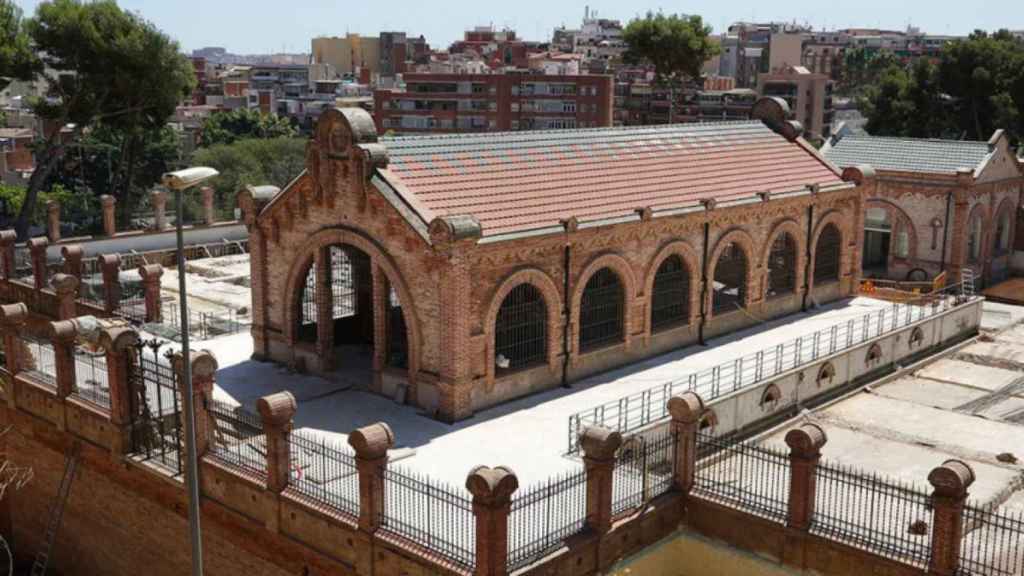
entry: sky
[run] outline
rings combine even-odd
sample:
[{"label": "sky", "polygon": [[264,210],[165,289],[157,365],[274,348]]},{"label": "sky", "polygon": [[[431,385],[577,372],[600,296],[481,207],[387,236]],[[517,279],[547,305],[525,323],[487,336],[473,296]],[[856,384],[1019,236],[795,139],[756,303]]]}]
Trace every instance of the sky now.
[{"label": "sky", "polygon": [[[425,36],[433,48],[444,48],[474,26],[483,25],[515,29],[522,39],[547,40],[556,26],[578,27],[588,4],[601,17],[627,21],[648,11],[699,14],[719,33],[735,20],[790,21],[831,28],[870,27],[902,30],[911,25],[933,34],[966,34],[976,29],[1024,29],[1024,11],[1019,0],[858,0],[854,1],[822,0],[815,2],[779,0],[768,2],[749,0],[692,0],[686,3],[663,0],[517,0],[505,1],[449,0],[118,0],[120,7],[137,12],[179,41],[185,52],[208,46],[222,46],[235,53],[309,52],[312,37],[342,35],[347,32],[374,35],[387,29]],[[15,0],[29,16],[40,0]]]}]

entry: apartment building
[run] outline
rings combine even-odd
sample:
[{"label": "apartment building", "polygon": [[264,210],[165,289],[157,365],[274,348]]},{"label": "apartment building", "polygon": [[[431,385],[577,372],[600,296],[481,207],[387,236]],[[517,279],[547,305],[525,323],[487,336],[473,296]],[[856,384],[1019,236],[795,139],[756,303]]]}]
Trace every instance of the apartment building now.
[{"label": "apartment building", "polygon": [[805,135],[810,138],[827,138],[830,134],[834,112],[832,97],[833,83],[827,75],[810,72],[807,68],[800,66],[788,66],[779,71],[760,74],[758,78],[758,91],[763,96],[775,96],[784,99],[789,106],[792,117],[802,125]]},{"label": "apartment building", "polygon": [[399,133],[478,132],[542,129],[601,127],[612,126],[612,80],[610,76],[588,75],[557,76],[522,73],[500,74],[409,74],[404,76],[404,88],[376,90],[374,94],[375,121],[378,131]]}]

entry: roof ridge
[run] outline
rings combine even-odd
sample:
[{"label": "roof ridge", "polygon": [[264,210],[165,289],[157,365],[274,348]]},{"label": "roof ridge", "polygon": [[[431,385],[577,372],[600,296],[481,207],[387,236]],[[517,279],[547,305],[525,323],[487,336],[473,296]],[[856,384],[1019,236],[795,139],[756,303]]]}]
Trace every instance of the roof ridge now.
[{"label": "roof ridge", "polygon": [[703,121],[699,122],[634,126],[618,126],[585,128],[524,130],[488,131],[461,133],[418,134],[414,135],[392,136],[380,136],[378,140],[383,143],[433,139],[444,140],[451,140],[501,136],[529,136],[533,135],[560,136],[583,133],[646,131],[669,131],[675,129],[683,130],[696,127],[716,127],[723,126],[764,125],[760,120],[728,120],[724,121]]},{"label": "roof ridge", "polygon": [[840,144],[844,140],[850,139],[871,140],[895,140],[915,142],[931,142],[947,144],[971,144],[988,145],[988,141],[974,140],[960,140],[937,138],[922,138],[898,136],[876,136],[868,134],[849,134],[839,139]]}]

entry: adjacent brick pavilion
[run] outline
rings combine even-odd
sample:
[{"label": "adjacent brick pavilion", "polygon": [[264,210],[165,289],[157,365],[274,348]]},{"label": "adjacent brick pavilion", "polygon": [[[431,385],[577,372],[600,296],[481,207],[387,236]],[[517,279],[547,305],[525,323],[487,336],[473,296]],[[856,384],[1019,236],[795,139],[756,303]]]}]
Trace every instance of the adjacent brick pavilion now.
[{"label": "adjacent brick pavilion", "polygon": [[326,112],[309,147],[307,170],[283,191],[258,187],[241,192],[240,203],[250,231],[255,350],[256,356],[363,383],[375,391],[421,406],[447,422],[466,418],[476,410],[805,308],[853,294],[858,284],[863,207],[859,187],[873,187],[873,171],[866,167],[839,172],[799,137],[800,127],[785,121],[785,103],[766,98],[755,105],[753,121],[655,127],[379,138],[370,115],[354,108]]},{"label": "adjacent brick pavilion", "polygon": [[877,186],[865,202],[867,211],[864,262],[865,275],[898,280],[932,278],[945,269],[957,279],[962,268],[970,266],[986,285],[1002,280],[1010,270],[1016,235],[1018,251],[1024,236],[1017,233],[1024,182],[1024,165],[1016,158],[1003,131],[999,129],[988,142],[916,139],[837,134],[822,148],[822,154],[840,168],[869,164],[877,170]]}]

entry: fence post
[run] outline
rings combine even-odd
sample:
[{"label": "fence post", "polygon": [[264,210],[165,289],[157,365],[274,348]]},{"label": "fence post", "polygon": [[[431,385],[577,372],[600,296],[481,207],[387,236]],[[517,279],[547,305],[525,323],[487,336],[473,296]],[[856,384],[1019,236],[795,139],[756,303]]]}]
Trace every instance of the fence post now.
[{"label": "fence post", "polygon": [[[212,397],[215,375],[218,365],[216,358],[208,351],[197,351],[193,350],[190,355],[191,359],[192,374],[194,417],[196,428],[194,437],[196,445],[197,458],[202,458],[208,451],[212,438],[212,416],[209,411],[208,402]],[[183,368],[183,357],[181,352],[176,352],[172,358],[172,364],[179,381],[177,388],[180,394],[185,394],[182,382],[184,381]],[[184,403],[186,398],[182,397],[180,402]]]},{"label": "fence post", "polygon": [[130,444],[130,435],[133,416],[131,394],[145,392],[133,390],[130,373],[134,364],[139,338],[138,332],[128,326],[117,326],[104,329],[100,337],[100,346],[105,350],[110,402],[110,422],[117,430],[111,447],[116,455],[125,454]]},{"label": "fence post", "polygon": [[675,469],[674,488],[688,495],[695,483],[697,440],[700,419],[705,409],[702,399],[695,392],[686,392],[680,395],[670,398],[668,402],[668,409],[671,415],[671,430],[675,438],[674,458],[675,462]]},{"label": "fence post", "polygon": [[[162,321],[162,309],[160,297],[161,285],[161,278],[163,274],[163,267],[159,264],[147,264],[139,267],[138,272],[141,278],[144,293],[145,315],[145,321],[148,323],[158,323]],[[187,326],[181,329],[187,329]]]},{"label": "fence post", "polygon": [[820,450],[828,440],[822,427],[812,423],[805,423],[791,430],[785,436],[785,441],[790,449],[790,478],[787,526],[800,530],[805,530],[809,528],[814,512],[816,488],[816,470],[820,457]]},{"label": "fence post", "polygon": [[596,426],[587,426],[582,432],[579,439],[584,461],[586,477],[586,525],[598,534],[606,534],[611,529],[612,485],[616,452],[623,442],[619,432]]},{"label": "fence post", "polygon": [[46,250],[48,243],[45,237],[36,237],[28,240],[27,245],[29,249],[33,272],[34,284],[35,290],[42,290],[46,285],[46,272]]},{"label": "fence post", "polygon": [[61,207],[59,201],[52,199],[46,202],[47,214],[47,234],[49,241],[55,243],[59,241],[61,236],[60,229],[60,215]]},{"label": "fence post", "polygon": [[275,493],[280,493],[288,486],[290,479],[291,462],[290,435],[293,425],[292,420],[297,408],[296,400],[290,392],[285,391],[261,397],[257,402],[257,408],[261,416],[267,445],[267,489]]},{"label": "fence post", "polygon": [[51,283],[57,297],[58,301],[57,315],[59,320],[68,320],[77,316],[77,311],[76,298],[79,286],[79,280],[77,277],[62,273],[57,273],[52,276]]},{"label": "fence post", "polygon": [[17,236],[15,230],[4,230],[0,232],[0,268],[5,279],[12,279],[16,276],[15,247]]},{"label": "fence post", "polygon": [[927,477],[934,489],[932,496],[933,512],[929,574],[940,576],[951,576],[957,572],[959,566],[962,536],[963,514],[969,488],[975,479],[974,470],[966,463],[960,460],[950,459],[931,471]]},{"label": "fence post", "polygon": [[385,504],[384,499],[384,473],[388,458],[387,451],[394,445],[394,436],[389,426],[381,422],[357,429],[349,435],[348,442],[355,452],[355,458],[359,481],[360,512],[359,519],[359,528],[367,532],[373,532],[379,527]]},{"label": "fence post", "polygon": [[80,244],[64,245],[61,250],[63,261],[63,273],[82,279],[82,263],[84,256],[84,249]]},{"label": "fence post", "polygon": [[56,379],[56,389],[57,397],[62,400],[71,394],[76,387],[75,342],[77,335],[77,325],[73,320],[67,319],[50,323],[49,335],[54,352]]},{"label": "fence post", "polygon": [[100,199],[102,210],[103,231],[106,236],[114,236],[116,233],[116,214],[115,210],[116,204],[116,198],[110,195],[101,195]]},{"label": "fence post", "polygon": [[116,254],[103,254],[99,256],[99,260],[102,272],[104,295],[104,306],[105,310],[108,314],[112,314],[118,309],[121,296],[120,271],[120,255]]},{"label": "fence post", "polygon": [[5,367],[11,376],[11,380],[6,387],[8,404],[11,409],[16,407],[13,378],[21,369],[21,355],[26,352],[18,335],[24,327],[28,314],[28,310],[25,304],[21,303],[0,305],[0,330],[2,330],[3,344],[6,365]]},{"label": "fence post", "polygon": [[209,226],[215,223],[216,219],[214,207],[214,189],[208,185],[200,188],[203,212],[203,219],[205,224]]},{"label": "fence post", "polygon": [[507,575],[508,553],[508,520],[510,513],[512,494],[517,490],[519,485],[517,477],[511,469],[503,466],[492,468],[485,466],[477,466],[472,469],[467,477],[466,487],[473,497],[473,511],[476,523],[476,561],[474,576],[503,576]]},{"label": "fence post", "polygon": [[162,190],[154,190],[150,192],[150,199],[154,214],[153,230],[162,231],[167,227],[166,212],[166,192]]}]

